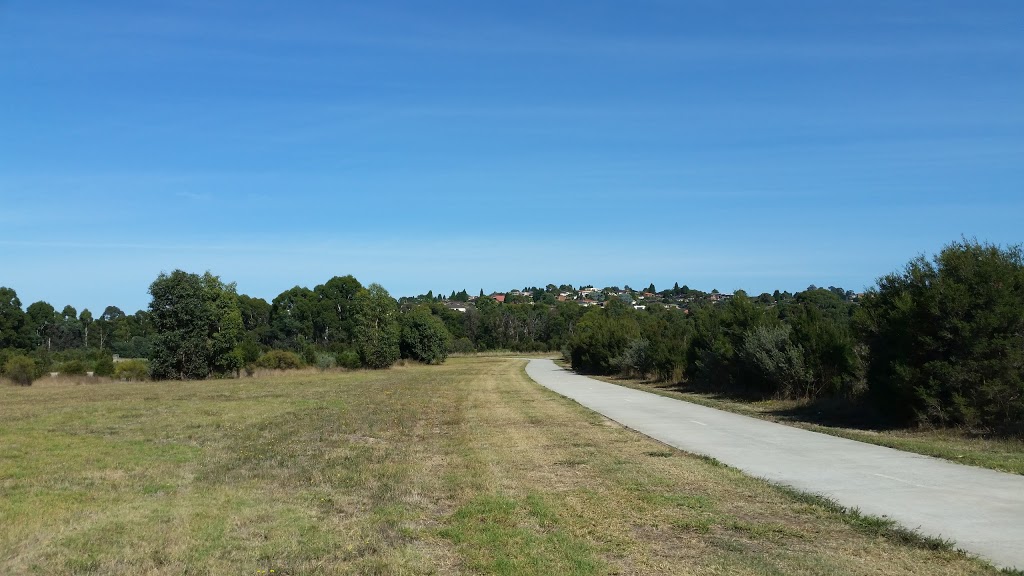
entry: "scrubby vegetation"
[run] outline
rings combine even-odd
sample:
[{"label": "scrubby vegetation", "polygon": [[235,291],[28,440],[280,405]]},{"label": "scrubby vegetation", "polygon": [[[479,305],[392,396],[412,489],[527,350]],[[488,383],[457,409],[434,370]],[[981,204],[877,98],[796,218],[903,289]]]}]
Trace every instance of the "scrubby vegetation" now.
[{"label": "scrubby vegetation", "polygon": [[636,310],[615,299],[588,311],[579,321],[565,351],[574,369],[582,372],[685,381],[695,389],[754,399],[830,399],[847,404],[850,410],[889,425],[959,426],[1008,435],[1024,434],[1024,264],[1020,247],[1003,248],[967,240],[950,244],[931,260],[916,258],[901,272],[885,276],[856,303],[842,296],[842,291],[812,288],[788,297],[764,295],[755,299],[740,291],[720,304],[691,306],[686,312],[661,308]]},{"label": "scrubby vegetation", "polygon": [[20,355],[15,355],[8,358],[3,365],[3,372],[6,377],[16,384],[23,386],[30,386],[37,376],[36,371],[37,370],[35,362],[30,358]]}]

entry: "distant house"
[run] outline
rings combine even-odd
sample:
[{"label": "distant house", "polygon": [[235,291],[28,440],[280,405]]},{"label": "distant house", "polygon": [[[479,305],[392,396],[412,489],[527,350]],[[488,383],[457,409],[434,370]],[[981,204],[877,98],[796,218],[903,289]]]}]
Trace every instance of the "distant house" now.
[{"label": "distant house", "polygon": [[643,305],[634,305],[633,308],[637,310],[645,310],[647,306]]},{"label": "distant house", "polygon": [[447,301],[443,303],[446,309],[463,313],[467,312],[469,308],[473,307],[472,305],[464,302],[451,301]]},{"label": "distant house", "polygon": [[500,303],[504,303],[506,298],[505,294],[500,294],[496,293],[491,295],[491,298]]}]

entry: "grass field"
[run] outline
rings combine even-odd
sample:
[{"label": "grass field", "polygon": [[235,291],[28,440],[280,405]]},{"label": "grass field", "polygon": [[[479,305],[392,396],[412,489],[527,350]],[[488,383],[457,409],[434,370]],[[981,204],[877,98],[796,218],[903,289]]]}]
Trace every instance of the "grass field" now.
[{"label": "grass field", "polygon": [[326,373],[183,383],[49,384],[25,388],[0,386],[0,573],[9,574],[729,574],[995,574],[987,564],[809,498],[780,489],[709,460],[681,453],[616,425],[530,382],[519,359],[460,358],[441,366],[407,366],[379,372]]},{"label": "grass field", "polygon": [[676,384],[612,377],[596,377],[608,382],[683,400],[723,410],[782,423],[814,431],[950,460],[955,462],[1018,474],[1024,474],[1024,439],[1004,438],[955,429],[882,429],[870,426],[852,427],[842,421],[854,419],[841,415],[841,411],[827,405],[818,405],[798,400],[745,401],[713,394],[688,390]]}]

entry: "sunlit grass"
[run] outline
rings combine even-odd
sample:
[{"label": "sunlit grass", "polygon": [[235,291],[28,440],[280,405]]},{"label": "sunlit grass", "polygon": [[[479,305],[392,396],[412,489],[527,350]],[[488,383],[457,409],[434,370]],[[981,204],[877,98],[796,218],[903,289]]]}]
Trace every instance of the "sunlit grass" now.
[{"label": "sunlit grass", "polygon": [[464,357],[440,366],[411,365],[381,372],[316,373],[205,382],[56,384],[29,388],[0,387],[0,571],[6,574],[639,574],[667,573],[748,574],[894,573],[925,574],[983,574],[992,568],[951,551],[908,545],[897,535],[851,523],[846,513],[666,447],[616,425],[532,383],[522,370],[523,360]]}]

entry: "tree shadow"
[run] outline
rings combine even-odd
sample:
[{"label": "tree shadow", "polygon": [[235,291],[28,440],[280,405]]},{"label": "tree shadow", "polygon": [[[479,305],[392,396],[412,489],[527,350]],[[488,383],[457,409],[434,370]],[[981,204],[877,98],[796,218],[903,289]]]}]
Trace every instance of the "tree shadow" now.
[{"label": "tree shadow", "polygon": [[[781,406],[774,409],[757,411],[773,419],[784,422],[800,422],[829,427],[856,429],[866,431],[883,431],[904,428],[888,419],[864,398],[825,397],[816,399],[780,401]],[[713,389],[707,386],[685,382],[663,382],[645,381],[643,385],[667,391],[697,395],[717,403],[749,403],[770,400],[747,389],[724,391]]]}]

